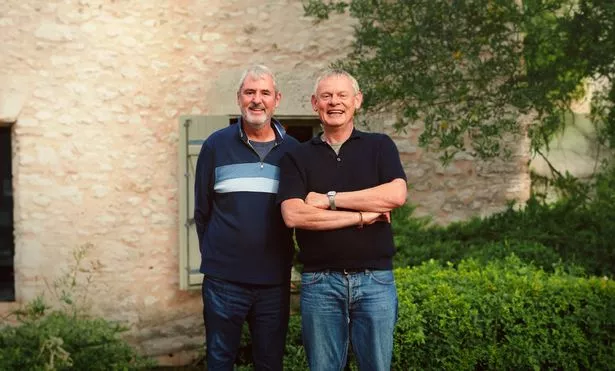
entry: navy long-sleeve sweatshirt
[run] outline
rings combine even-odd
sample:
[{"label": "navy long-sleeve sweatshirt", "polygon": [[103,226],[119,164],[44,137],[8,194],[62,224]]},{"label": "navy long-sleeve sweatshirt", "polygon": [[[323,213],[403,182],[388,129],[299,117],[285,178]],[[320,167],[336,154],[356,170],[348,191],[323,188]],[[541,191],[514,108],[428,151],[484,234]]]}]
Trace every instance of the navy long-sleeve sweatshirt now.
[{"label": "navy long-sleeve sweatshirt", "polygon": [[279,122],[272,120],[272,126],[276,134],[275,146],[262,160],[250,144],[240,122],[218,131],[209,136],[202,146],[197,163],[195,178],[195,207],[194,214],[202,259],[200,273],[235,282],[254,284],[280,284],[288,280],[293,252],[292,232],[285,225],[276,201],[279,179],[279,161],[286,152],[298,144],[297,140],[287,135]]}]

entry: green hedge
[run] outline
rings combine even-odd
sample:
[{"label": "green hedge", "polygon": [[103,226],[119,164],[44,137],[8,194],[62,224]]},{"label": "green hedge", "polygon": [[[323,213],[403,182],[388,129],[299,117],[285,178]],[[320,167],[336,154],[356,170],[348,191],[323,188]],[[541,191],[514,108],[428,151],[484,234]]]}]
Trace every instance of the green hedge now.
[{"label": "green hedge", "polygon": [[576,370],[581,369],[607,370],[615,364],[615,283],[607,278],[579,278],[557,270],[553,275],[524,264],[515,256],[485,265],[472,260],[461,262],[456,269],[439,265],[432,261],[411,269],[396,269],[396,276],[400,301],[400,315],[395,336],[394,369],[399,370],[552,369]]}]

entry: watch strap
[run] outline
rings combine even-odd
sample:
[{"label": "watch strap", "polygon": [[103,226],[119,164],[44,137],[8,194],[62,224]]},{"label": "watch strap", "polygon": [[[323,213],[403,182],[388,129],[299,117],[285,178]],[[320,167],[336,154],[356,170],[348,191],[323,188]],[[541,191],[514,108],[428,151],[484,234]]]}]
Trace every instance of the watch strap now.
[{"label": "watch strap", "polygon": [[337,194],[333,192],[329,192],[327,195],[329,200],[329,208],[332,210],[336,210],[335,199],[335,195]]}]

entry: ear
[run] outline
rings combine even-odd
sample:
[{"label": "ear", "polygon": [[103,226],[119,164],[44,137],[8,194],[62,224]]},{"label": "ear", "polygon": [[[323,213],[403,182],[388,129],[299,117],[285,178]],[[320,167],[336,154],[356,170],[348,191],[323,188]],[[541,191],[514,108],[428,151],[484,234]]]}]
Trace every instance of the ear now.
[{"label": "ear", "polygon": [[363,96],[361,91],[360,91],[355,95],[354,100],[355,109],[357,109],[358,110],[361,106],[363,100]]},{"label": "ear", "polygon": [[276,92],[275,95],[275,107],[277,108],[279,105],[281,101],[282,97],[282,96],[281,92]]},{"label": "ear", "polygon": [[312,95],[311,98],[311,102],[313,110],[316,112],[318,111],[317,103],[317,99],[315,95]]}]

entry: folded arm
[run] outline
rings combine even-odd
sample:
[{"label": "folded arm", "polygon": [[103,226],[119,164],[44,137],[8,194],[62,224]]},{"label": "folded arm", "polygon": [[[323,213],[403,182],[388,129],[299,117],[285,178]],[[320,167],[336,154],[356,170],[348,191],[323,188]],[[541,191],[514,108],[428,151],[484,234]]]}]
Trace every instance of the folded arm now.
[{"label": "folded arm", "polygon": [[311,230],[330,230],[353,226],[359,227],[381,221],[384,222],[390,222],[390,217],[388,213],[371,212],[339,211],[327,210],[310,205],[298,198],[293,198],[281,202],[281,212],[286,225],[290,228],[297,228]]},{"label": "folded arm", "polygon": [[[366,189],[349,192],[338,192],[335,197],[335,204],[337,208],[380,213],[385,213],[403,205],[406,201],[407,191],[407,185],[404,179],[398,178],[386,183]],[[329,200],[326,194],[310,192],[305,200],[306,204],[313,206],[320,209],[329,209]]]}]

